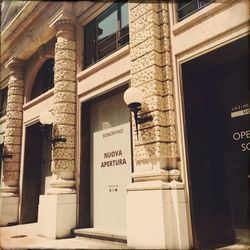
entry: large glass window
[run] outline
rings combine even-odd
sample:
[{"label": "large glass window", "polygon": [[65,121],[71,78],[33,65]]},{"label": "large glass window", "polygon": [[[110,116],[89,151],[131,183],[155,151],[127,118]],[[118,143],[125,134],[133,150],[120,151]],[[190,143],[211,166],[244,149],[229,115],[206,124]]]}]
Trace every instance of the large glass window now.
[{"label": "large glass window", "polygon": [[54,59],[52,58],[50,59],[49,59],[43,64],[36,77],[33,86],[31,96],[31,100],[35,98],[44,93],[50,89],[54,87]]},{"label": "large glass window", "polygon": [[212,2],[214,0],[178,0],[177,5],[178,20],[180,21],[186,17],[192,14],[200,9],[204,7],[208,4]]},{"label": "large glass window", "polygon": [[7,102],[7,97],[8,89],[7,87],[5,88],[0,90],[0,117],[4,116],[6,114]]},{"label": "large glass window", "polygon": [[118,49],[129,42],[128,11],[128,7],[127,2],[120,2],[114,4],[100,15],[84,27],[84,66],[85,68],[89,66]]}]

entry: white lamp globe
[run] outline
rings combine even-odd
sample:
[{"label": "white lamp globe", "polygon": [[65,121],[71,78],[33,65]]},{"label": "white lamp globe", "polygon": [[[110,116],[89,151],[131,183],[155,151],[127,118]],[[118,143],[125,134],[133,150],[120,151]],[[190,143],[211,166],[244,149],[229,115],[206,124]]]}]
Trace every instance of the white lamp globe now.
[{"label": "white lamp globe", "polygon": [[138,103],[142,104],[143,100],[143,93],[140,89],[132,87],[131,87],[127,89],[124,94],[124,100],[127,105],[129,105],[133,103]]},{"label": "white lamp globe", "polygon": [[47,111],[43,112],[39,115],[39,120],[41,124],[47,125],[51,125],[53,122],[53,114],[51,112]]}]

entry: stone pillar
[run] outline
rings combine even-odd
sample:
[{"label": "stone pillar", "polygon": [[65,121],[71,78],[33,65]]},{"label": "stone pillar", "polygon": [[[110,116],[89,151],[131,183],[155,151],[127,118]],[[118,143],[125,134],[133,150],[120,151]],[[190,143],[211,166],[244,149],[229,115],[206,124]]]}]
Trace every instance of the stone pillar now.
[{"label": "stone pillar", "polygon": [[128,186],[128,246],[134,248],[145,248],[184,249],[189,248],[189,231],[187,219],[184,186],[180,176],[180,171],[178,168],[178,156],[175,121],[174,100],[171,61],[168,15],[167,3],[159,1],[136,2],[132,1],[129,4],[129,13],[131,73],[131,86],[141,89],[144,93],[144,103],[141,113],[145,114],[150,113],[153,117],[153,121],[140,125],[139,136],[139,141],[134,134],[133,149],[134,147],[134,173],[131,174],[135,182]]},{"label": "stone pillar", "polygon": [[19,186],[20,164],[22,130],[23,108],[23,83],[22,61],[13,57],[12,59],[7,62],[6,66],[9,70],[8,95],[7,101],[6,120],[6,128],[4,140],[4,155],[8,155],[12,157],[4,158],[3,167],[3,177],[0,190],[0,225],[6,225],[10,223],[17,223],[18,219],[19,193]]},{"label": "stone pillar", "polygon": [[67,2],[63,2],[63,15],[51,25],[55,29],[57,40],[55,47],[55,65],[54,88],[54,108],[53,137],[66,137],[66,142],[55,142],[52,149],[52,167],[53,179],[50,184],[51,188],[47,191],[46,195],[40,195],[38,223],[38,234],[50,238],[61,238],[69,236],[71,232],[76,226],[76,196],[74,175],[75,163],[75,141],[76,119],[76,60],[75,23],[74,18],[71,13],[73,13],[73,3]]},{"label": "stone pillar", "polygon": [[76,54],[75,31],[75,23],[71,20],[64,19],[57,21],[54,25],[57,33],[57,41],[55,51],[55,56],[54,99],[54,122],[53,133],[55,137],[65,137],[67,142],[58,142],[54,144],[52,154],[52,171],[57,179],[51,182],[51,189],[48,190],[48,194],[59,193],[75,193],[74,169],[75,167],[75,140],[76,118]]}]

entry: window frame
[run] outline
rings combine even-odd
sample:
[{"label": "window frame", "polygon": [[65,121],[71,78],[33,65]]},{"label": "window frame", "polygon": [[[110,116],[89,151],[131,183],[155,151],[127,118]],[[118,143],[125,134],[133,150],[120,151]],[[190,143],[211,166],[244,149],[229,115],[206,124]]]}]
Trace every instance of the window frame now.
[{"label": "window frame", "polygon": [[[33,82],[33,83],[30,96],[30,101],[40,96],[51,89],[54,88],[54,70],[55,62],[54,58],[49,58],[43,63],[37,73]],[[47,71],[51,71],[51,75],[48,77],[50,78],[47,83],[45,79],[44,78],[44,74],[45,76]],[[52,63],[52,68],[51,66]],[[38,79],[41,78],[43,79]]]},{"label": "window frame", "polygon": [[[122,1],[120,2],[116,2],[112,4],[93,19],[87,23],[82,27],[83,33],[83,50],[82,65],[82,69],[85,69],[93,65],[118,50],[129,43],[129,24],[123,27],[121,27],[121,18],[122,14],[121,9],[122,5],[127,3],[127,1]],[[116,31],[110,35],[105,38],[104,39],[104,40],[114,35],[115,35],[115,49],[114,49],[102,56],[100,56],[100,53],[99,48],[100,42],[98,42],[98,24],[109,15],[114,11],[116,11],[117,9],[116,24]],[[90,27],[93,25],[94,33],[93,50],[90,52],[92,53],[92,57],[86,58],[85,50],[86,52],[87,50],[87,42],[86,40],[88,36],[86,34],[86,29]],[[126,32],[125,35],[121,36],[121,30],[127,28],[128,28],[127,34]],[[126,39],[128,40],[124,42],[120,42],[123,40],[122,39]],[[108,47],[109,47],[109,43],[104,49]]]},{"label": "window frame", "polygon": [[[179,6],[180,3],[177,0],[176,7],[176,16],[177,22],[181,22],[181,21],[197,12],[202,9],[209,5],[213,2],[215,1],[213,0],[208,0],[209,2],[205,3],[203,2],[207,0],[191,0],[190,2],[185,4],[184,6],[180,7]],[[188,5],[193,1],[195,1],[197,5],[197,8],[187,14],[180,17],[179,11],[184,8],[188,6],[186,5]]]},{"label": "window frame", "polygon": [[0,118],[6,115],[7,110],[7,106],[8,92],[8,87],[6,87],[0,90]]}]

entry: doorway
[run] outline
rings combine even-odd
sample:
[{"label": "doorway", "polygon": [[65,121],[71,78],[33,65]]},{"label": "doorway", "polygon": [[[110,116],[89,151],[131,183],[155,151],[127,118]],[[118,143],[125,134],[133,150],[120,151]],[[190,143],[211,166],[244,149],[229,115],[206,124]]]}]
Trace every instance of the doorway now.
[{"label": "doorway", "polygon": [[250,104],[249,65],[249,37],[245,37],[183,64],[182,65],[183,89],[184,98],[188,164],[189,183],[194,244],[195,248],[208,247],[215,247],[237,243],[249,244],[250,220],[249,212],[250,206],[249,202],[250,164]]},{"label": "doorway", "polygon": [[25,150],[24,161],[23,188],[22,193],[22,198],[21,215],[20,219],[21,223],[28,223],[37,222],[38,214],[39,196],[45,193],[49,186],[49,182],[52,174],[51,171],[51,144],[50,140],[52,131],[51,127],[46,130],[41,130],[40,123],[35,124],[27,127],[26,131]]},{"label": "doorway", "polygon": [[129,110],[123,100],[123,91],[128,87],[123,87],[111,93],[102,96],[83,104],[82,109],[82,149],[81,184],[80,215],[81,227],[88,228],[93,228],[100,231],[110,233],[114,233],[126,236],[126,190],[127,186],[131,181],[132,161],[131,148],[131,139],[130,116]]}]

